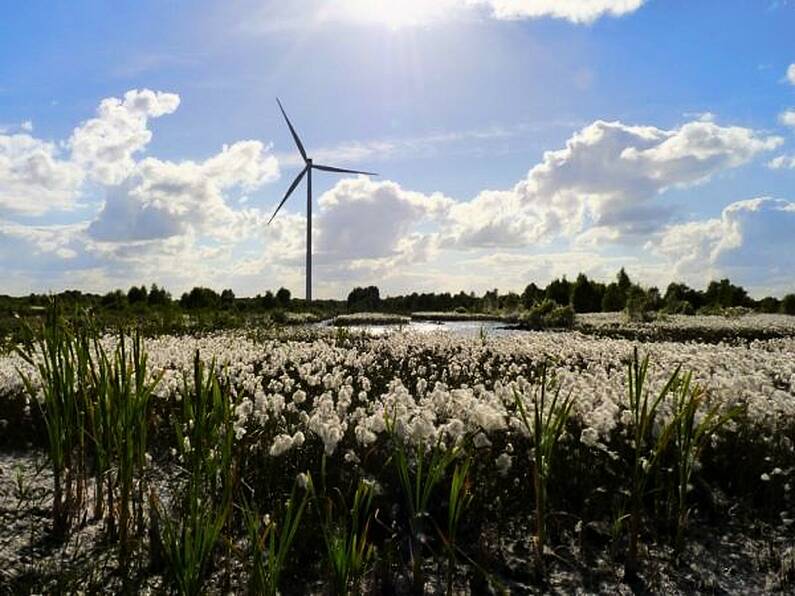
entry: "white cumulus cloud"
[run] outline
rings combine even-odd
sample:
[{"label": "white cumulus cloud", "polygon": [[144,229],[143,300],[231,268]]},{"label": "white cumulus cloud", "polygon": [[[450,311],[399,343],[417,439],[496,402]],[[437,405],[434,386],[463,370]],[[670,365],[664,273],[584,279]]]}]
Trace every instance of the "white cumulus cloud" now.
[{"label": "white cumulus cloud", "polygon": [[767,163],[767,167],[771,169],[795,169],[795,155],[781,155],[774,158]]},{"label": "white cumulus cloud", "polygon": [[74,206],[78,191],[83,180],[83,173],[81,169],[69,161],[62,158],[56,145],[33,137],[24,133],[7,135],[0,133],[0,212],[10,212],[28,215],[40,215],[52,209],[68,209]]},{"label": "white cumulus cloud", "polygon": [[147,128],[148,120],[172,113],[179,107],[180,99],[177,94],[152,91],[148,89],[127,91],[122,99],[114,98],[107,98],[102,101],[97,111],[97,116],[84,122],[74,130],[68,143],[72,153],[72,160],[84,169],[92,179],[106,185],[119,184],[131,173],[135,166],[133,155],[143,150],[152,138],[152,132]]},{"label": "white cumulus cloud", "polygon": [[138,163],[128,179],[123,185],[110,189],[103,209],[89,228],[89,234],[95,239],[110,242],[162,239],[197,231],[219,239],[235,239],[250,225],[257,225],[263,218],[253,210],[235,210],[229,206],[225,192],[236,187],[245,190],[252,190],[278,177],[278,163],[260,141],[242,141],[223,148],[221,152],[201,163],[191,161],[175,162],[147,158]]},{"label": "white cumulus cloud", "polygon": [[791,85],[795,85],[795,63],[791,63],[793,64],[790,64],[786,72],[786,78]]},{"label": "white cumulus cloud", "polygon": [[249,14],[239,27],[244,32],[266,32],[290,30],[327,23],[347,22],[362,25],[385,25],[392,28],[425,26],[437,23],[483,17],[504,21],[549,18],[562,19],[575,24],[590,24],[603,17],[620,17],[636,11],[644,5],[647,0],[375,0],[305,0],[301,3],[286,3],[273,0],[264,4],[261,12],[253,18]]},{"label": "white cumulus cloud", "polygon": [[720,217],[671,226],[651,245],[652,249],[668,258],[674,264],[674,278],[690,280],[694,283],[703,282],[727,276],[734,282],[776,293],[792,291],[792,273],[795,269],[795,254],[792,250],[793,231],[795,227],[795,202],[767,197],[760,197],[731,203],[724,208]]},{"label": "white cumulus cloud", "polygon": [[520,19],[549,17],[563,19],[576,23],[591,23],[604,15],[618,17],[636,11],[644,4],[645,0],[470,0],[470,2],[485,4],[489,5],[496,19]]},{"label": "white cumulus cloud", "polygon": [[424,221],[441,220],[454,204],[453,200],[438,193],[430,195],[405,190],[393,181],[377,181],[363,177],[342,180],[319,198],[320,213],[319,218],[317,249],[321,258],[339,260],[375,259],[416,253],[423,242],[409,237],[409,233]]},{"label": "white cumulus cloud", "polygon": [[[548,152],[511,188],[483,190],[469,200],[458,201],[439,193],[415,192],[393,181],[362,177],[341,179],[318,199],[313,231],[317,295],[341,295],[353,285],[375,283],[395,291],[418,288],[451,290],[500,286],[516,289],[514,281],[584,269],[602,278],[626,260],[650,279],[663,279],[666,275],[699,277],[727,275],[752,288],[784,288],[795,266],[790,255],[794,207],[786,201],[764,198],[730,204],[718,218],[671,225],[674,212],[665,195],[671,189],[701,184],[782,145],[783,139],[744,127],[719,125],[714,119],[699,118],[670,129],[597,120],[572,134],[561,148]],[[237,141],[200,160],[171,160],[142,155],[151,138],[150,120],[178,109],[178,94],[134,90],[102,101],[95,117],[77,126],[67,142],[48,142],[25,132],[0,134],[0,265],[7,274],[9,288],[31,289],[44,278],[53,288],[84,285],[94,290],[157,280],[177,291],[198,284],[259,290],[266,286],[286,285],[301,294],[306,222],[300,195],[267,227],[268,213],[254,207],[241,208],[242,200],[279,176],[278,162],[269,145],[256,140]],[[77,206],[84,197],[99,193],[105,201],[81,222],[67,225],[38,225],[9,219],[14,215],[37,216]],[[611,242],[639,246],[651,237],[645,257],[600,253],[593,247]],[[767,162],[770,168],[794,167],[794,158],[782,155]]]},{"label": "white cumulus cloud", "polygon": [[795,127],[795,109],[789,109],[782,112],[779,116],[779,121],[783,124],[787,126]]},{"label": "white cumulus cloud", "polygon": [[574,134],[563,149],[546,152],[542,161],[531,169],[526,178],[509,191],[485,191],[471,201],[457,205],[452,211],[448,237],[458,246],[512,246],[550,240],[560,235],[572,237],[584,232],[591,241],[629,239],[650,234],[664,226],[670,217],[671,209],[657,197],[671,187],[684,187],[705,182],[718,172],[745,164],[758,154],[778,147],[783,141],[780,137],[766,136],[747,128],[719,125],[713,122],[698,120],[670,130],[647,126],[632,126],[617,122],[596,121]]}]

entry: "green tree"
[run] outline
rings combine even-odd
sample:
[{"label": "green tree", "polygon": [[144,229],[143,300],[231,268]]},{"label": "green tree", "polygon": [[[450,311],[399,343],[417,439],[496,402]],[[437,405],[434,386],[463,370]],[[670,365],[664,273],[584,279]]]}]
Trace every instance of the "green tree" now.
[{"label": "green tree", "polygon": [[560,305],[566,305],[570,304],[572,284],[568,281],[564,275],[562,279],[555,279],[546,287],[545,292],[546,297]]},{"label": "green tree", "polygon": [[704,302],[702,293],[681,283],[675,283],[671,282],[667,288],[663,300],[663,307],[666,312],[677,314],[692,314],[695,308],[700,307]]},{"label": "green tree", "polygon": [[710,282],[704,295],[706,306],[730,307],[739,306],[748,306],[750,303],[746,290],[740,286],[733,285],[728,279],[724,278],[717,282],[715,281]]},{"label": "green tree", "polygon": [[535,283],[529,283],[526,287],[522,294],[521,298],[522,304],[525,309],[530,309],[534,305],[540,302],[544,297],[544,291],[538,287]]},{"label": "green tree", "polygon": [[474,294],[468,294],[463,291],[461,291],[453,297],[453,307],[456,309],[460,309],[469,310],[478,302]]},{"label": "green tree", "polygon": [[133,286],[128,290],[127,295],[127,300],[129,304],[146,303],[147,301],[147,288],[143,285],[139,287]]},{"label": "green tree", "polygon": [[632,284],[630,279],[623,266],[617,274],[617,283],[618,287],[622,294],[622,295],[626,297],[629,291]]},{"label": "green tree", "polygon": [[166,305],[171,302],[171,294],[164,289],[166,288],[159,288],[156,284],[152,284],[148,294],[148,304],[151,306],[157,306]]},{"label": "green tree", "polygon": [[221,308],[226,310],[234,308],[235,304],[235,296],[234,292],[230,289],[224,289],[220,296],[220,304]]},{"label": "green tree", "polygon": [[268,289],[264,296],[259,297],[258,303],[259,307],[264,309],[269,310],[273,309],[276,305],[276,300],[272,291]]},{"label": "green tree", "polygon": [[184,308],[191,310],[210,308],[218,308],[220,304],[220,296],[213,290],[209,288],[199,287],[195,287],[188,293],[184,293],[180,299],[180,305]]},{"label": "green tree", "polygon": [[621,292],[617,283],[614,282],[607,285],[602,300],[602,312],[616,312],[624,309],[625,303],[625,299]]},{"label": "green tree", "polygon": [[788,294],[784,296],[781,302],[781,313],[789,315],[795,315],[795,294]]},{"label": "green tree", "polygon": [[121,310],[125,308],[127,304],[127,297],[123,291],[118,289],[104,295],[101,299],[100,304],[104,307],[113,310]]},{"label": "green tree", "polygon": [[625,307],[625,313],[631,321],[646,321],[649,309],[649,303],[647,294],[639,285],[632,285],[628,292]]},{"label": "green tree", "polygon": [[275,298],[276,302],[279,307],[285,308],[289,306],[291,301],[291,293],[287,288],[281,287],[276,293]]},{"label": "green tree", "polygon": [[379,289],[375,286],[370,286],[365,288],[359,287],[354,288],[349,294],[347,298],[347,307],[350,312],[355,312],[374,311],[379,309],[381,301]]},{"label": "green tree", "polygon": [[645,291],[649,310],[650,309],[656,311],[661,309],[663,305],[662,297],[658,288],[656,287],[652,287]]},{"label": "green tree", "polygon": [[586,275],[581,273],[578,276],[573,286],[571,294],[571,303],[576,313],[582,313],[599,312],[601,309],[601,298],[596,284],[589,280]]},{"label": "green tree", "polygon": [[776,313],[780,311],[781,305],[781,301],[775,297],[767,296],[759,301],[758,308],[761,312],[766,313]]},{"label": "green tree", "polygon": [[482,303],[483,305],[483,309],[487,311],[491,311],[495,310],[499,308],[499,291],[495,288],[494,290],[488,291],[484,294]]},{"label": "green tree", "polygon": [[500,297],[500,308],[509,311],[515,311],[518,307],[521,300],[519,295],[514,292],[510,292]]}]

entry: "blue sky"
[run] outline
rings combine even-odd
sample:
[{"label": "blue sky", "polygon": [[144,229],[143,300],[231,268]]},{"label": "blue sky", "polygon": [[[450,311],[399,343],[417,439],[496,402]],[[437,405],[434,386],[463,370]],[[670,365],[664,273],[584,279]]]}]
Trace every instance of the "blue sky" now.
[{"label": "blue sky", "polygon": [[384,293],[431,290],[520,290],[529,282],[582,272],[608,280],[621,265],[645,283],[663,286],[675,278],[698,286],[727,275],[759,295],[795,291],[795,64],[795,3],[786,1],[572,0],[403,0],[332,0],[217,2],[160,1],[156,2],[65,2],[6,4],[0,11],[0,263],[5,271],[3,294],[78,288],[97,291],[156,281],[178,293],[200,282],[248,295],[284,285],[303,295],[304,195],[298,191],[270,226],[264,225],[301,166],[273,98],[280,96],[310,153],[330,164],[379,171],[377,179],[315,174],[315,295],[342,298],[353,285],[377,283]]}]

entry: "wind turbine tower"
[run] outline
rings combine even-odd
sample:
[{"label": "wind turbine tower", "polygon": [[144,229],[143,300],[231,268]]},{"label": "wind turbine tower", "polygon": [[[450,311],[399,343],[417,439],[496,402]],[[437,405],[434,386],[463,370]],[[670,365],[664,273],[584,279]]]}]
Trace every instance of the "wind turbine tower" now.
[{"label": "wind turbine tower", "polygon": [[297,147],[304,161],[305,166],[290,185],[283,198],[268,223],[272,222],[276,215],[306,174],[307,178],[307,202],[306,213],[307,219],[306,242],[306,291],[305,296],[308,304],[312,299],[312,170],[314,169],[328,172],[370,175],[378,175],[374,173],[341,168],[324,165],[314,164],[312,159],[308,156],[300,139],[289,119],[281,103],[277,97],[277,102]]}]

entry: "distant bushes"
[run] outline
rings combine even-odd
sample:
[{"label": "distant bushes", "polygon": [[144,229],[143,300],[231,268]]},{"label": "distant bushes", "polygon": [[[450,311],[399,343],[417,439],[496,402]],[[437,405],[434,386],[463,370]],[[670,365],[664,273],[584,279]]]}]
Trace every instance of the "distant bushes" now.
[{"label": "distant bushes", "polygon": [[746,307],[739,306],[729,307],[724,307],[716,305],[712,305],[699,309],[698,314],[705,315],[731,317],[739,317],[753,312],[753,309]]},{"label": "distant bushes", "polygon": [[365,288],[357,287],[352,290],[348,296],[347,301],[347,307],[349,312],[358,312],[377,311],[381,305],[380,294],[379,289],[375,286],[370,286]]},{"label": "distant bushes", "polygon": [[781,304],[781,314],[795,315],[795,294],[788,294],[782,299]]},{"label": "distant bushes", "polygon": [[361,312],[361,313],[346,314],[337,316],[333,321],[333,325],[338,326],[371,325],[403,325],[411,323],[411,317],[384,313]]},{"label": "distant bushes", "polygon": [[695,310],[691,303],[686,300],[672,300],[671,302],[666,304],[663,310],[667,314],[695,315]]},{"label": "distant bushes", "polygon": [[553,301],[547,299],[535,305],[519,316],[519,326],[526,329],[537,330],[551,328],[569,328],[573,326],[575,313],[571,305],[560,306]]},{"label": "distant bushes", "polygon": [[632,322],[647,322],[653,319],[652,309],[652,305],[646,292],[638,287],[633,287],[629,293],[624,310],[627,319]]},{"label": "distant bushes", "polygon": [[[433,313],[433,320],[475,320],[480,317],[511,322],[521,317],[529,328],[567,327],[568,313],[622,312],[630,322],[645,322],[664,314],[738,316],[746,312],[779,313],[795,316],[795,293],[780,298],[769,296],[756,300],[750,298],[744,288],[726,279],[710,282],[702,291],[674,281],[664,289],[640,286],[623,268],[607,283],[595,280],[582,273],[570,282],[565,276],[552,280],[545,286],[529,283],[521,293],[510,292],[502,293],[495,288],[478,295],[473,292],[415,292],[393,296],[383,295],[375,284],[354,288],[344,300],[317,299],[308,304],[304,299],[295,297],[284,287],[248,297],[236,296],[232,289],[217,290],[198,286],[173,297],[163,286],[138,284],[126,290],[116,289],[103,295],[67,290],[54,295],[32,294],[22,297],[0,296],[0,349],[15,342],[23,320],[34,321],[40,318],[51,299],[56,298],[63,316],[72,317],[79,312],[88,312],[99,327],[113,329],[133,323],[142,326],[148,334],[168,333],[269,324],[298,324],[303,316],[310,314],[317,319],[330,319],[342,313],[373,312],[407,315],[415,313]],[[548,302],[559,308],[569,308],[553,315]]]}]

